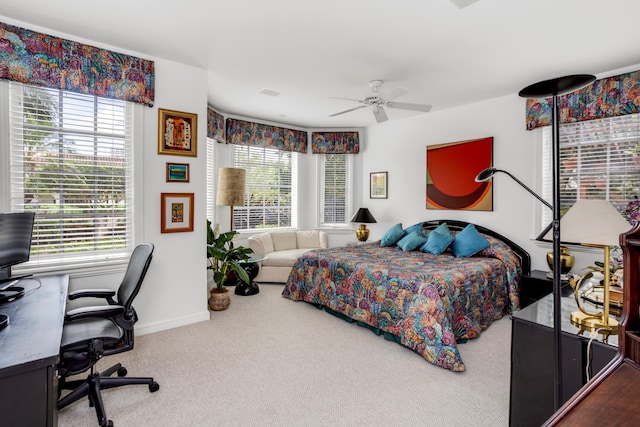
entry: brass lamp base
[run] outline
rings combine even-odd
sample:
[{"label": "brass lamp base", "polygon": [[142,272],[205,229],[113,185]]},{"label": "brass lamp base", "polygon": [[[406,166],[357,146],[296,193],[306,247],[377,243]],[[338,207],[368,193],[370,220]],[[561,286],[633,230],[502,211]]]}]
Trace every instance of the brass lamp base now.
[{"label": "brass lamp base", "polygon": [[[573,254],[569,252],[567,247],[561,246],[560,249],[560,271],[561,275],[566,276],[571,270],[575,262],[575,258]],[[548,252],[546,257],[548,265],[553,275],[554,257],[553,252]]]},{"label": "brass lamp base", "polygon": [[366,242],[369,237],[370,233],[370,232],[369,228],[368,230],[365,224],[361,224],[357,230],[356,228],[356,236],[358,240],[362,242]]},{"label": "brass lamp base", "polygon": [[590,332],[595,331],[603,335],[603,340],[606,344],[609,335],[618,333],[618,328],[619,324],[617,320],[609,317],[605,320],[602,316],[594,316],[586,314],[580,311],[575,311],[571,313],[570,319],[572,324],[580,329],[579,333],[581,334],[586,331]]}]

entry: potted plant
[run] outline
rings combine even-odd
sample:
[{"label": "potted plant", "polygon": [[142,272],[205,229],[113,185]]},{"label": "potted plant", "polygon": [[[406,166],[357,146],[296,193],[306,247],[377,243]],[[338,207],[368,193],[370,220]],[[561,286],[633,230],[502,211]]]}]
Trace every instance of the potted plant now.
[{"label": "potted plant", "polygon": [[230,305],[230,300],[227,289],[225,285],[230,278],[234,277],[246,283],[250,280],[248,274],[240,264],[240,262],[248,260],[253,250],[242,246],[234,247],[232,241],[237,232],[231,231],[224,233],[216,233],[211,227],[211,222],[207,219],[207,255],[209,264],[207,268],[213,270],[213,278],[215,285],[210,291],[209,306],[212,310],[218,311],[225,310]]}]

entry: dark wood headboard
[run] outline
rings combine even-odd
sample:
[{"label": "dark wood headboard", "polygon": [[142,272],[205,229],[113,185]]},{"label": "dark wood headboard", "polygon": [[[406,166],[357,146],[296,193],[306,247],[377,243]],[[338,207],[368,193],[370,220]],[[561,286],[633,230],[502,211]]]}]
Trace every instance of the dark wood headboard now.
[{"label": "dark wood headboard", "polygon": [[[527,251],[509,239],[494,231],[476,224],[473,224],[478,232],[493,237],[502,241],[510,247],[520,259],[522,268],[522,275],[529,275],[531,267],[531,258]],[[430,220],[424,222],[422,227],[423,231],[436,229],[441,224],[445,222],[447,223],[447,227],[452,231],[458,232],[465,228],[470,223],[457,220]]]}]

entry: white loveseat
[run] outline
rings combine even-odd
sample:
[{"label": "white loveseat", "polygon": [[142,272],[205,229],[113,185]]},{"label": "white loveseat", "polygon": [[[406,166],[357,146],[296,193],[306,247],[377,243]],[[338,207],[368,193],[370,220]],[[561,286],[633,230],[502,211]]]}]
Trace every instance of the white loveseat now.
[{"label": "white loveseat", "polygon": [[248,242],[249,247],[254,250],[255,256],[265,256],[268,258],[261,262],[261,267],[258,275],[255,280],[259,282],[286,283],[292,266],[299,257],[305,252],[313,249],[328,248],[328,237],[327,233],[317,230],[297,230],[290,231],[266,232],[249,237]]}]

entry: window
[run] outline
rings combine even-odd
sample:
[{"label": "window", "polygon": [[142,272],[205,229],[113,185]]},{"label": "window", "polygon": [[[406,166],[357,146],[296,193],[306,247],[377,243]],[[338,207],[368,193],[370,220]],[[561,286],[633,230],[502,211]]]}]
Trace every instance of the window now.
[{"label": "window", "polygon": [[[637,199],[640,195],[640,113],[609,118],[561,125],[559,130],[560,138],[559,144],[560,156],[560,187],[561,213],[566,212],[577,199],[606,199],[622,212],[629,201]],[[547,200],[552,201],[552,179],[551,126],[543,128],[543,197]],[[552,212],[543,206],[542,224],[543,228],[552,221]]]},{"label": "window", "polygon": [[206,218],[209,219],[213,224],[214,220],[215,196],[215,187],[214,189],[215,175],[214,150],[215,140],[207,137],[206,166],[206,198],[207,202],[206,209]]},{"label": "window", "polygon": [[351,157],[347,154],[319,154],[320,169],[320,226],[324,227],[347,226],[349,221],[347,217],[349,213],[351,201],[351,193],[349,188],[351,169]]},{"label": "window", "polygon": [[32,210],[36,212],[30,263],[25,267],[44,270],[64,266],[94,266],[98,263],[124,262],[131,252],[133,236],[133,109],[131,104],[121,101],[10,82],[8,91],[9,105],[9,164],[2,163],[10,168],[10,207],[12,211]]},{"label": "window", "polygon": [[233,230],[247,230],[267,228],[295,227],[297,223],[296,218],[297,204],[296,189],[297,175],[297,153],[266,148],[233,145],[233,159],[234,167],[246,169],[245,206],[233,206],[234,211]]}]

